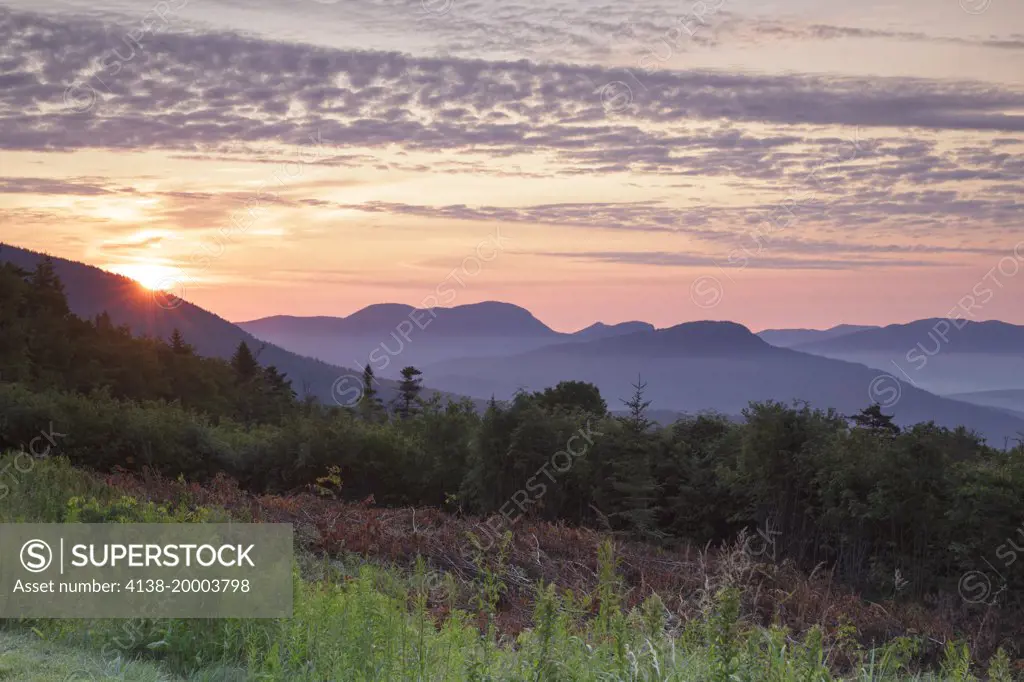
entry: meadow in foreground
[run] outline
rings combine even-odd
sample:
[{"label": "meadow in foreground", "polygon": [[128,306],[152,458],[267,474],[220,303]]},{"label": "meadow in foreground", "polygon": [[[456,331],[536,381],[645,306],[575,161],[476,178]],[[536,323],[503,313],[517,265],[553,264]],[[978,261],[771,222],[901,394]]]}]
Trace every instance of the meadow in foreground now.
[{"label": "meadow in foreground", "polygon": [[[857,644],[855,631],[837,639],[814,625],[798,636],[782,625],[764,627],[750,622],[748,591],[723,572],[702,598],[701,613],[684,622],[670,612],[655,592],[638,601],[628,596],[611,542],[602,543],[597,562],[596,589],[586,594],[543,583],[532,585],[531,623],[515,634],[499,627],[498,615],[516,577],[507,562],[507,543],[477,557],[477,570],[468,583],[429,567],[422,558],[404,569],[348,553],[315,553],[303,541],[308,529],[298,529],[294,618],[270,620],[66,620],[4,621],[0,650],[0,680],[342,680],[365,681],[557,680],[800,681],[833,680],[1014,680],[1009,659],[1000,651],[986,667],[975,666],[966,647],[949,641],[932,661],[923,655],[922,638],[900,637],[870,649]],[[2,521],[89,522],[197,522],[254,518],[235,509],[202,506],[175,491],[176,502],[158,502],[74,468],[61,458],[36,462],[31,483],[0,503]]]}]

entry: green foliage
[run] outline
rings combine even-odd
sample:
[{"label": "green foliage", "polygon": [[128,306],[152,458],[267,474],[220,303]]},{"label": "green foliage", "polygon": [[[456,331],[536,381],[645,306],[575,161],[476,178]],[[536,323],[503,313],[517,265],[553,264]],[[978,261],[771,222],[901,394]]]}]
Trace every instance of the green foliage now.
[{"label": "green foliage", "polygon": [[359,401],[359,410],[364,419],[371,421],[376,421],[383,415],[384,409],[383,405],[378,395],[378,391],[376,387],[376,380],[374,372],[370,364],[365,364],[362,376],[362,394]]},{"label": "green foliage", "polygon": [[396,409],[399,416],[403,418],[408,418],[414,411],[419,401],[419,395],[422,389],[422,371],[412,366],[407,366],[401,370],[401,380],[399,386],[399,394],[396,400]]},{"label": "green foliage", "polygon": [[533,394],[539,405],[548,411],[565,410],[572,412],[578,410],[585,412],[597,417],[604,417],[607,413],[607,405],[595,384],[579,381],[562,381],[555,386]]},{"label": "green foliage", "polygon": [[884,434],[891,435],[895,435],[899,433],[900,429],[897,425],[893,423],[893,416],[882,413],[880,404],[879,405],[874,403],[849,419],[858,427]]},{"label": "green foliage", "polygon": [[236,382],[243,385],[254,380],[258,375],[260,368],[257,361],[246,343],[241,341],[230,361],[231,366],[235,374]]},{"label": "green foliage", "polygon": [[[599,548],[597,596],[562,593],[555,584],[537,584],[533,624],[513,641],[497,637],[490,618],[483,620],[449,602],[446,617],[438,619],[431,608],[426,564],[419,559],[411,575],[369,563],[341,571],[328,566],[321,579],[294,577],[295,615],[286,619],[177,619],[0,621],[0,675],[11,680],[69,680],[73,671],[85,671],[99,679],[144,680],[160,679],[375,682],[379,680],[587,682],[610,680],[689,682],[829,682],[840,677],[830,668],[822,631],[812,626],[799,638],[783,628],[758,628],[743,621],[740,592],[734,588],[720,590],[704,615],[695,617],[682,633],[667,626],[664,603],[654,595],[627,613],[614,547],[608,541]],[[16,504],[21,520],[84,522],[201,522],[227,518],[221,509],[198,509],[188,503],[161,506],[140,502],[70,466],[65,459],[53,458],[37,463],[38,484],[0,503],[9,512]],[[970,657],[964,645],[950,644],[938,675],[916,670],[920,641],[900,637],[875,649],[860,652],[841,679],[868,682],[972,680]],[[473,605],[488,615],[497,612],[508,572],[508,534],[493,551],[478,556]],[[1000,651],[987,667],[992,682],[1013,682],[1008,656]],[[447,594],[456,593],[446,573]]]},{"label": "green foliage", "polygon": [[67,512],[63,519],[63,523],[199,523],[227,521],[226,515],[220,514],[220,519],[213,519],[211,510],[200,507],[174,506],[158,505],[151,501],[141,502],[132,496],[122,496],[116,499],[102,501],[95,498],[72,497],[67,504]]},{"label": "green foliage", "polygon": [[597,590],[598,612],[595,624],[595,632],[601,635],[613,635],[619,628],[622,609],[621,581],[617,573],[618,563],[614,546],[610,541],[606,541],[599,547],[598,556],[598,586]]},{"label": "green foliage", "polygon": [[43,639],[36,633],[5,632],[0,628],[0,679],[11,682],[82,682],[94,680],[117,680],[133,682],[167,682],[174,679],[157,663],[132,661],[119,658],[110,659],[98,651],[85,651]]},{"label": "green foliage", "polygon": [[117,401],[104,392],[84,396],[54,391],[36,392],[16,384],[0,384],[0,413],[5,414],[6,424],[0,436],[0,449],[33,450],[32,442],[43,433],[54,433],[51,453],[65,456],[76,464],[107,470],[119,466],[131,469],[150,467],[165,474],[204,478],[223,468],[234,450],[252,446],[241,427],[225,419],[216,427],[206,418],[188,412],[177,405],[160,402],[140,403]]},{"label": "green foliage", "polygon": [[989,663],[988,674],[989,682],[1013,682],[1014,679],[1010,661],[1008,656],[1004,649],[999,648]]},{"label": "green foliage", "polygon": [[964,644],[951,642],[946,645],[942,667],[942,671],[948,679],[966,682],[976,682],[977,678],[971,673],[972,660],[968,647]]}]

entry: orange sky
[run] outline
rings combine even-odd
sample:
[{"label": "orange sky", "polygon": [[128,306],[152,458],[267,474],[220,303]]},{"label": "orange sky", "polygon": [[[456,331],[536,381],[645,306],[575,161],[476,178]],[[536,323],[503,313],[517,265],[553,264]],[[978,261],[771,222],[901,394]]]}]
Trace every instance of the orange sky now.
[{"label": "orange sky", "polygon": [[[587,14],[588,3],[541,5],[514,17],[515,8],[410,2],[407,15],[342,1],[301,0],[301,12],[272,0],[240,8],[224,2],[186,3],[164,18],[116,0],[60,3],[60,14],[32,15],[27,1],[0,2],[0,26],[15,78],[0,96],[5,131],[0,137],[0,239],[86,262],[168,289],[233,321],[278,314],[343,315],[383,300],[417,305],[443,289],[448,306],[492,299],[520,304],[559,331],[638,318],[663,326],[694,319],[733,319],[754,328],[896,322],[945,315],[984,281],[994,290],[977,315],[1024,324],[1020,195],[1024,144],[1024,9],[994,0],[935,3],[828,5],[788,0],[770,14],[753,3],[725,1],[704,16],[657,2],[633,13]],[[324,31],[327,16],[340,30]]]}]

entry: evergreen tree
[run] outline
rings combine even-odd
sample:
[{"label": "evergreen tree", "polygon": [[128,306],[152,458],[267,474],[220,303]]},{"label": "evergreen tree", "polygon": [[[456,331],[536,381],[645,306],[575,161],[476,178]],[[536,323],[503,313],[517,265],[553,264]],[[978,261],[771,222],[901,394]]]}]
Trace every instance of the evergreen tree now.
[{"label": "evergreen tree", "polygon": [[63,319],[70,314],[63,285],[56,273],[52,259],[47,256],[40,261],[32,275],[30,284],[33,294],[34,301],[38,311]]},{"label": "evergreen tree", "polygon": [[290,401],[296,399],[296,394],[292,387],[292,382],[287,379],[287,375],[280,372],[275,366],[271,365],[263,369],[263,378],[268,390],[268,394],[277,397],[285,398]]},{"label": "evergreen tree", "polygon": [[263,369],[262,374],[261,392],[256,407],[257,412],[256,416],[260,421],[277,422],[283,419],[285,415],[293,411],[297,404],[296,400],[297,396],[292,387],[292,382],[274,366],[271,365]]},{"label": "evergreen tree", "polygon": [[184,355],[189,356],[194,354],[194,347],[186,343],[183,336],[179,330],[175,327],[170,338],[170,343],[172,351],[175,355]]},{"label": "evergreen tree", "polygon": [[72,333],[71,317],[63,285],[56,273],[52,260],[48,256],[39,263],[30,277],[27,292],[27,317],[31,320],[27,351],[36,380],[47,386],[61,386],[74,374],[75,340]]},{"label": "evergreen tree", "polygon": [[0,263],[0,381],[23,381],[31,376],[32,371],[28,348],[28,342],[31,332],[30,324],[25,318],[28,301],[27,282],[28,273],[10,263]]},{"label": "evergreen tree", "polygon": [[893,423],[893,416],[882,413],[881,406],[876,403],[864,409],[859,413],[850,417],[850,419],[857,427],[881,433],[885,433],[891,435],[897,435],[901,432],[899,426]]},{"label": "evergreen tree", "polygon": [[625,431],[617,436],[611,446],[611,460],[603,498],[605,511],[609,519],[616,523],[618,528],[641,536],[656,537],[663,535],[656,528],[658,513],[656,502],[659,496],[659,486],[653,477],[653,461],[652,454],[656,447],[656,440],[651,433],[652,421],[647,418],[646,411],[652,402],[643,398],[647,384],[639,376],[637,383],[633,385],[634,392],[630,399],[621,401],[629,410],[629,414],[619,419]]},{"label": "evergreen tree", "polygon": [[621,401],[625,406],[629,408],[629,414],[624,420],[629,429],[638,434],[646,433],[653,423],[646,416],[646,410],[651,405],[651,401],[644,401],[644,394],[647,384],[638,375],[638,382],[633,385],[634,393],[630,400],[626,401]]},{"label": "evergreen tree", "polygon": [[257,377],[260,371],[260,367],[245,341],[241,341],[234,354],[231,360],[231,365],[235,372],[237,383],[248,383]]},{"label": "evergreen tree", "polygon": [[108,333],[115,328],[107,310],[97,314],[94,320],[94,325],[98,331]]},{"label": "evergreen tree", "polygon": [[370,365],[366,364],[364,368],[362,377],[363,393],[359,403],[359,409],[364,418],[368,420],[375,420],[382,410],[382,403],[378,396],[378,392],[375,386],[376,382],[374,371]]},{"label": "evergreen tree", "polygon": [[236,389],[234,398],[235,412],[237,417],[248,424],[254,423],[261,416],[265,402],[260,394],[265,389],[263,382],[259,381],[262,373],[259,365],[245,341],[241,341],[230,361],[231,366],[234,372]]},{"label": "evergreen tree", "polygon": [[399,394],[397,401],[398,413],[403,419],[408,417],[414,412],[414,406],[418,400],[419,394],[422,389],[422,371],[412,366],[407,366],[401,370],[401,380],[399,386]]}]

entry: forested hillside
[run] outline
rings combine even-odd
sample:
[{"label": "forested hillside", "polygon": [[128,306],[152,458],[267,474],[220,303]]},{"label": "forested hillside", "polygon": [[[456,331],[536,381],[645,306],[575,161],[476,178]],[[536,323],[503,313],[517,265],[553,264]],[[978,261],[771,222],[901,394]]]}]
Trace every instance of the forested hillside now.
[{"label": "forested hillside", "polygon": [[[183,334],[199,355],[227,359],[231,358],[241,342],[245,343],[263,366],[272,365],[288,375],[296,392],[301,396],[310,395],[324,401],[333,401],[332,387],[338,377],[356,373],[351,369],[331,365],[316,359],[301,356],[260,340],[220,317],[177,297],[148,291],[131,279],[104,271],[89,265],[45,255],[0,243],[0,263],[6,262],[31,272],[48,259],[54,273],[63,283],[69,309],[84,319],[93,320],[102,315],[102,323],[126,328],[134,335],[167,340],[176,329]],[[392,395],[395,383],[380,379],[380,391]]]}]

